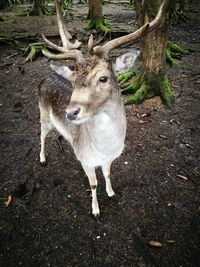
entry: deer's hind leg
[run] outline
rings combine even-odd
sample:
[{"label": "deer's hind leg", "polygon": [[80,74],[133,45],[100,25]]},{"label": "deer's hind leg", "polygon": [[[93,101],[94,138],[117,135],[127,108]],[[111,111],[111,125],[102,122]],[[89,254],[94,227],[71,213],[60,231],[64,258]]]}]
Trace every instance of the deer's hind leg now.
[{"label": "deer's hind leg", "polygon": [[47,111],[45,113],[45,111],[40,105],[40,114],[41,132],[40,138],[41,142],[40,158],[40,162],[41,164],[45,164],[46,163],[45,148],[45,140],[48,133],[54,128],[51,122],[49,115]]}]

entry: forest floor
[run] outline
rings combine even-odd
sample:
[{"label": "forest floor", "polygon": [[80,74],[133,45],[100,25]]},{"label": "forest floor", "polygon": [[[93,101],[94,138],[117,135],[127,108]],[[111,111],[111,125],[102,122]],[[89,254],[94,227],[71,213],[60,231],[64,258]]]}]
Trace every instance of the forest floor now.
[{"label": "forest floor", "polygon": [[[40,130],[37,88],[41,80],[50,73],[49,63],[43,56],[32,62],[27,62],[14,46],[0,45],[0,213],[0,267],[7,267],[43,267],[47,266],[60,267],[96,267],[111,266],[115,267],[178,266],[200,266],[200,64],[200,30],[199,1],[193,1],[193,5],[187,14],[187,22],[172,25],[169,29],[169,39],[178,42],[191,52],[179,61],[180,68],[168,68],[169,77],[176,99],[173,109],[166,108],[157,97],[140,105],[126,106],[128,125],[125,152],[112,164],[112,183],[117,196],[112,202],[105,194],[104,182],[101,172],[97,172],[99,179],[98,198],[101,211],[101,222],[96,222],[91,215],[91,202],[88,181],[69,144],[64,140],[59,141],[57,133],[49,136],[47,144],[48,161],[46,166],[40,166],[38,158],[40,147]],[[21,44],[25,45],[29,42],[38,41],[42,32],[52,35],[57,33],[55,17],[31,17],[13,16],[27,7],[22,5],[0,13],[5,20],[0,23],[0,32],[12,37],[21,35]],[[127,4],[105,4],[104,11],[115,32],[128,31],[133,27],[134,13]],[[75,5],[69,13],[69,28],[85,41],[89,35],[84,29],[86,23],[81,17],[87,13],[87,8],[82,5]],[[13,198],[11,204],[6,208],[5,201],[10,194]],[[157,241],[162,246],[155,246],[148,241]],[[121,53],[121,49],[115,53]]]}]

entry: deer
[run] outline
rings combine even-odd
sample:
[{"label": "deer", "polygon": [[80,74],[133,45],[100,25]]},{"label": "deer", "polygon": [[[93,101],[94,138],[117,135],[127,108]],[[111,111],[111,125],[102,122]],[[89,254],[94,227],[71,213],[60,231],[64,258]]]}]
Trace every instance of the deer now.
[{"label": "deer", "polygon": [[101,167],[105,181],[105,186],[108,197],[113,197],[115,193],[112,187],[110,176],[111,163],[123,153],[127,124],[125,110],[121,93],[109,60],[109,55],[111,51],[124,45],[131,44],[141,39],[144,35],[158,27],[166,8],[166,0],[162,3],[155,18],[150,22],[145,23],[143,26],[132,33],[109,41],[101,46],[95,46],[92,34],[89,38],[88,43],[88,53],[85,57],[79,49],[81,44],[77,39],[73,44],[70,40],[69,34],[64,23],[62,14],[60,10],[60,1],[56,0],[56,8],[58,28],[62,43],[62,46],[54,43],[49,40],[42,34],[43,39],[47,46],[59,52],[59,54],[55,54],[47,50],[43,50],[43,54],[51,60],[59,60],[63,59],[76,61],[73,71],[67,66],[60,66],[50,65],[54,72],[40,82],[38,90],[41,130],[40,141],[41,139],[40,162],[42,164],[46,163],[45,148],[45,141],[48,134],[51,130],[56,129],[62,136],[68,140],[72,147],[77,158],[80,162],[88,178],[91,190],[92,200],[92,214],[98,219],[100,215],[100,211],[97,196],[97,180],[95,171],[97,167]]}]

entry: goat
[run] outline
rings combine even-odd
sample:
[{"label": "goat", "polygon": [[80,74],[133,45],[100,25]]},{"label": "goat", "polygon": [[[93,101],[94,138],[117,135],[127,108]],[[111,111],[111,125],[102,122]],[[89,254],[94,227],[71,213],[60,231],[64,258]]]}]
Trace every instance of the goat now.
[{"label": "goat", "polygon": [[56,0],[57,19],[60,34],[63,46],[59,46],[51,42],[43,35],[44,40],[48,46],[61,52],[61,54],[53,54],[46,50],[42,51],[44,55],[51,59],[72,59],[77,62],[73,71],[66,66],[60,67],[52,66],[56,73],[47,78],[43,79],[39,86],[38,94],[39,100],[41,131],[41,141],[40,162],[45,164],[45,138],[50,131],[55,128],[69,141],[89,180],[92,193],[92,212],[95,217],[99,216],[100,212],[96,194],[97,184],[95,169],[97,166],[101,166],[106,184],[106,191],[109,197],[115,196],[110,179],[110,169],[111,163],[123,152],[126,132],[126,117],[122,97],[111,66],[108,60],[109,53],[114,49],[126,44],[132,43],[139,39],[146,33],[157,27],[163,16],[164,8],[164,4],[162,4],[155,19],[151,22],[146,24],[136,31],[127,35],[110,41],[102,46],[94,46],[92,34],[88,40],[89,56],[85,59],[79,48],[80,42],[71,43],[66,36],[67,31],[64,24],[60,9],[60,2]]}]

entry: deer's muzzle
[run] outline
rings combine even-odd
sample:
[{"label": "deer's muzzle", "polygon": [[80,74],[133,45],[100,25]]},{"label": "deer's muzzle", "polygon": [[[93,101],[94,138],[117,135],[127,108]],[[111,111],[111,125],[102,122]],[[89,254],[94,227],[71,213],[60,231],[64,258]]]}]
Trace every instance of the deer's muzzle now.
[{"label": "deer's muzzle", "polygon": [[76,120],[79,113],[80,113],[81,109],[82,108],[75,108],[75,109],[71,111],[66,113],[67,117],[70,121]]}]

